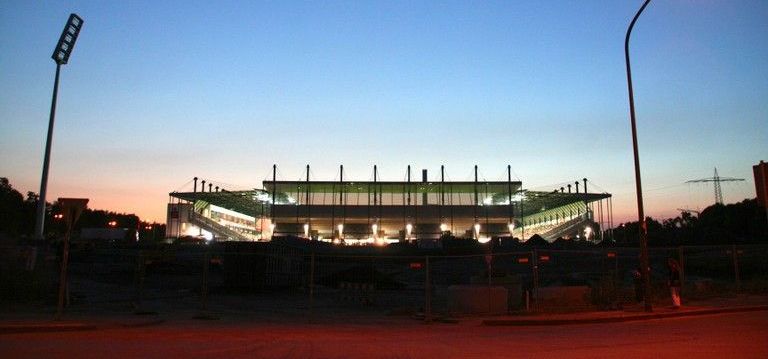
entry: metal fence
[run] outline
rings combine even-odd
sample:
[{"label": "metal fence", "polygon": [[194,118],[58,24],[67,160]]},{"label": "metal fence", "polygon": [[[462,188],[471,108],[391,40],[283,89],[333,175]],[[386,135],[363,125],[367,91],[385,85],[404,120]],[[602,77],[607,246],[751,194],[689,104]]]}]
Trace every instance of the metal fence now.
[{"label": "metal fence", "polygon": [[[68,276],[68,311],[104,309],[143,314],[173,312],[203,317],[221,315],[294,316],[311,320],[348,315],[378,317],[390,315],[408,316],[430,320],[466,315],[618,309],[637,304],[633,272],[639,265],[638,248],[593,248],[572,250],[541,248],[467,255],[434,255],[406,256],[309,253],[294,247],[273,245],[255,248],[246,244],[225,246],[199,244],[195,245],[161,245],[143,248],[110,246],[73,248]],[[740,293],[768,293],[768,245],[730,245],[726,246],[693,246],[649,249],[653,304],[669,305],[667,258],[672,257],[680,261],[684,300],[736,295]],[[15,260],[4,259],[1,273],[4,291],[16,291],[17,297],[23,297],[25,278],[35,278],[47,288],[40,293],[55,293],[58,255],[54,249],[39,251],[34,269],[24,257],[30,251],[3,249],[4,257],[14,256]],[[50,295],[40,299],[50,304]]]}]

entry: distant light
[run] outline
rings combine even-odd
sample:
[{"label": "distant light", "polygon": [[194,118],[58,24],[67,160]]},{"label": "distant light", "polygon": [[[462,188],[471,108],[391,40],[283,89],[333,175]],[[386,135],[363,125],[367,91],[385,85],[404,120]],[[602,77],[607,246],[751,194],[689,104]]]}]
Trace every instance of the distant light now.
[{"label": "distant light", "polygon": [[411,223],[407,223],[406,226],[406,232],[409,238],[412,232],[413,226]]},{"label": "distant light", "polygon": [[113,220],[111,221],[110,222],[109,220],[108,225],[112,227],[116,227],[117,226],[117,222]]},{"label": "distant light", "polygon": [[512,222],[508,224],[508,227],[510,234],[513,233],[513,232],[515,228],[515,224]]},{"label": "distant light", "polygon": [[375,238],[378,237],[378,225],[376,224],[372,224],[371,228],[372,228],[373,237]]},{"label": "distant light", "polygon": [[309,235],[309,231],[310,227],[308,223],[305,223],[303,226],[304,230],[304,234],[308,239]]},{"label": "distant light", "polygon": [[440,228],[441,232],[445,232],[448,231],[448,225],[444,223],[441,223]]},{"label": "distant light", "polygon": [[477,238],[478,242],[483,244],[488,243],[491,239],[490,237],[486,236],[482,237],[479,237]]},{"label": "distant light", "polygon": [[339,236],[340,238],[343,237],[343,233],[344,225],[342,224],[340,224],[336,227],[338,228]]},{"label": "distant light", "polygon": [[589,239],[593,231],[591,227],[590,226],[586,226],[584,230],[585,239]]},{"label": "distant light", "polygon": [[479,223],[475,223],[474,227],[475,233],[475,237],[478,238],[479,238],[480,231],[481,225]]}]

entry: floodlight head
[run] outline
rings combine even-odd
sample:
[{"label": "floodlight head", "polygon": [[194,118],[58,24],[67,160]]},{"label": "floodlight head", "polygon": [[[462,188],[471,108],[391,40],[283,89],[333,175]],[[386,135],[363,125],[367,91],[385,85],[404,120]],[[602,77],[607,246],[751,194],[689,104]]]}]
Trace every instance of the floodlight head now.
[{"label": "floodlight head", "polygon": [[67,64],[72,51],[80,31],[84,22],[78,15],[72,13],[69,18],[66,24],[51,58],[59,65]]}]

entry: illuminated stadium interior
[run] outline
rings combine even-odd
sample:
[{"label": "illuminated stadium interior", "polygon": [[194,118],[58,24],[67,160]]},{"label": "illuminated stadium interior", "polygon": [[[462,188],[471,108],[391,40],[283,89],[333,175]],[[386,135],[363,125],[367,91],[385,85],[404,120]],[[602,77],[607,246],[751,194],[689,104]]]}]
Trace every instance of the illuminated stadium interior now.
[{"label": "illuminated stadium interior", "polygon": [[[511,172],[506,181],[491,181],[477,180],[477,167],[474,181],[445,181],[442,167],[439,181],[427,181],[427,172],[423,169],[421,181],[411,181],[409,165],[407,181],[379,181],[375,166],[373,181],[344,180],[342,166],[338,181],[285,181],[276,179],[276,166],[272,180],[264,180],[261,189],[227,190],[202,181],[199,191],[196,177],[192,191],[170,193],[168,208],[168,231],[170,237],[202,237],[209,240],[267,241],[280,236],[291,236],[350,245],[383,244],[405,241],[436,242],[445,235],[474,239],[484,243],[494,237],[513,237],[524,241],[537,234],[550,241],[560,237],[594,239],[593,227],[603,228],[612,221],[611,195],[607,193],[588,193],[579,190],[578,180],[573,193],[571,185],[550,191],[535,191],[523,189],[521,181],[511,181]],[[588,185],[584,178],[583,189]]]}]

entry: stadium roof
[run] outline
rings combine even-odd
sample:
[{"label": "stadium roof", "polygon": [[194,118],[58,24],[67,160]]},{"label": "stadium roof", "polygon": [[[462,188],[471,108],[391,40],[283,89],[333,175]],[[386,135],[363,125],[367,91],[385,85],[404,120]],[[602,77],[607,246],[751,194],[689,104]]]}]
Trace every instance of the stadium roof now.
[{"label": "stadium roof", "polygon": [[[267,192],[272,192],[275,187],[278,193],[285,193],[306,192],[308,187],[310,193],[339,193],[342,186],[345,193],[371,193],[375,190],[380,193],[407,193],[410,186],[410,193],[441,193],[441,182],[389,181],[346,181],[342,182],[338,181],[264,181],[263,186]],[[463,181],[459,182],[443,182],[444,193],[473,193],[476,187],[479,193],[509,193],[510,186],[512,193],[518,192],[523,184],[519,181],[480,181],[476,182],[470,181]]]},{"label": "stadium roof", "polygon": [[168,194],[172,197],[191,202],[202,201],[237,212],[249,215],[261,215],[264,204],[256,199],[258,193],[264,193],[263,190],[252,190],[231,191],[209,192],[173,192]]}]

